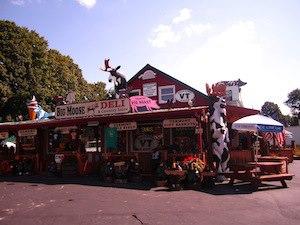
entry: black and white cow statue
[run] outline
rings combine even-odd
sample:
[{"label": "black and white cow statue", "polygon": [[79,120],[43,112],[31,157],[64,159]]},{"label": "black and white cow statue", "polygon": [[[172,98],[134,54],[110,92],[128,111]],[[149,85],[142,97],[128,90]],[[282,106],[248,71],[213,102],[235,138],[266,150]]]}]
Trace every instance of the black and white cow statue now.
[{"label": "black and white cow statue", "polygon": [[[226,85],[222,83],[217,83],[210,86],[206,83],[206,91],[209,96],[211,101],[210,108],[210,127],[212,139],[212,152],[214,160],[218,173],[224,173],[229,170],[228,166],[228,162],[230,158],[229,150],[227,145],[229,142],[229,137],[226,118],[226,104],[225,100],[226,92]],[[219,181],[224,181],[225,177],[221,175],[218,176]]]},{"label": "black and white cow statue", "polygon": [[228,142],[229,144],[229,138],[226,117],[226,103],[224,98],[215,96],[211,98],[214,99],[214,104],[213,102],[210,114],[210,126],[212,137],[212,148],[214,159],[218,173],[221,173],[228,172],[228,164],[227,164],[230,158],[229,151],[227,144]]},{"label": "black and white cow statue", "polygon": [[109,72],[110,74],[108,80],[109,82],[113,82],[114,84],[115,95],[117,99],[127,97],[127,82],[124,75],[123,75],[116,70],[119,70],[121,66],[117,66],[116,68],[112,68],[109,64],[109,60],[111,59],[105,59],[104,62],[104,68],[101,68],[102,71]]}]

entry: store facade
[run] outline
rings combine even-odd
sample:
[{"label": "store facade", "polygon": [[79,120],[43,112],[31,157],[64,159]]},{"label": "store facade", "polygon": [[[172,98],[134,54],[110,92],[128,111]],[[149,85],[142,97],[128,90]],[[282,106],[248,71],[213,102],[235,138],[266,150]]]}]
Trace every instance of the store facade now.
[{"label": "store facade", "polygon": [[[159,149],[162,161],[169,161],[193,155],[206,160],[210,142],[210,136],[208,118],[208,110],[210,103],[208,96],[153,67],[148,64],[128,81],[129,96],[140,96],[140,100],[145,97],[151,100],[148,105],[147,101],[134,102],[129,98],[106,100],[94,102],[77,103],[57,106],[55,112],[55,119],[26,121],[22,122],[0,124],[0,132],[8,132],[16,135],[16,157],[21,158],[29,158],[33,163],[32,168],[33,172],[42,173],[48,171],[52,163],[66,160],[66,173],[83,175],[97,171],[99,165],[108,162],[128,161],[133,158],[139,162],[143,175],[151,175],[151,161],[153,152]],[[257,113],[257,111],[238,107],[228,106],[228,118],[234,120],[241,117]]]}]

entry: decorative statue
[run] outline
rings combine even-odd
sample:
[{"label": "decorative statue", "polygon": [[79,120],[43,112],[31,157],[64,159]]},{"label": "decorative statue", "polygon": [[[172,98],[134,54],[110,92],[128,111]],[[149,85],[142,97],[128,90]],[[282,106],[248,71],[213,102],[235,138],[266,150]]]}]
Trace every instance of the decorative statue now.
[{"label": "decorative statue", "polygon": [[76,99],[76,93],[75,92],[71,90],[72,91],[69,91],[67,95],[65,100],[67,104],[75,103]]},{"label": "decorative statue", "polygon": [[[215,94],[217,90],[218,91],[222,93],[222,92],[224,89],[226,94],[224,96],[228,105],[232,105],[242,107],[243,105],[242,99],[241,96],[241,87],[247,84],[248,83],[241,81],[239,78],[238,80],[230,81],[221,81],[217,83],[212,85],[212,90]],[[208,91],[210,89],[208,85],[207,87]],[[222,95],[217,95],[220,96]]]},{"label": "decorative statue", "polygon": [[36,114],[36,119],[38,120],[45,119],[49,119],[49,117],[54,117],[55,115],[55,113],[53,112],[47,113],[49,112],[44,111],[42,107],[39,104],[35,110]]},{"label": "decorative statue", "polygon": [[110,60],[109,58],[104,60],[104,68],[101,68],[102,71],[109,72],[110,74],[108,79],[109,81],[114,83],[115,95],[117,99],[127,97],[127,82],[124,75],[123,75],[116,70],[119,70],[121,66],[120,65],[115,68],[112,68],[109,64],[109,60]]},{"label": "decorative statue", "polygon": [[[228,166],[227,164],[230,158],[229,154],[229,150],[226,143],[229,143],[229,139],[228,132],[226,117],[226,103],[224,98],[222,97],[226,95],[226,88],[224,84],[217,84],[212,86],[212,90],[207,84],[207,92],[210,97],[212,102],[212,106],[210,110],[210,118],[209,118],[212,137],[212,150],[217,171],[220,173],[228,171]],[[218,178],[222,179],[221,177]]]}]

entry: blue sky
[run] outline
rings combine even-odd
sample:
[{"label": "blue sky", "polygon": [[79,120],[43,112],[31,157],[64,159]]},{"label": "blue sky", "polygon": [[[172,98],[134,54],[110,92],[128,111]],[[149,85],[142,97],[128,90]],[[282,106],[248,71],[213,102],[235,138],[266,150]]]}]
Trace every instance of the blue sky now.
[{"label": "blue sky", "polygon": [[50,47],[57,49],[64,54],[70,55],[81,68],[84,76],[89,82],[100,81],[107,82],[107,75],[99,70],[104,58],[110,57],[113,65],[122,65],[121,71],[128,79],[148,63],[201,91],[205,92],[205,83],[211,83],[223,80],[234,80],[240,78],[249,84],[243,87],[242,94],[243,100],[246,107],[259,109],[265,101],[272,101],[279,105],[283,113],[289,113],[288,109],[283,103],[287,98],[288,93],[296,88],[300,88],[300,27],[300,1],[282,0],[193,0],[166,0],[162,1],[130,0],[0,0],[0,19],[7,19],[34,30],[47,39]]}]

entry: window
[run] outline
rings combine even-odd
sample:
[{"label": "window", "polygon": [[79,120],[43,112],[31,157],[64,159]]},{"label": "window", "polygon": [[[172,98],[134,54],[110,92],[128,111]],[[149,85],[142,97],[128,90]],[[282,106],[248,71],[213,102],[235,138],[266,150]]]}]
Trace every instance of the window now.
[{"label": "window", "polygon": [[133,89],[135,90],[131,90],[129,94],[129,97],[134,96],[140,96],[141,94],[141,90],[139,89]]},{"label": "window", "polygon": [[174,102],[175,89],[175,85],[172,85],[168,86],[161,86],[157,89],[159,89],[159,102],[160,104],[165,103],[167,103],[168,100]]}]

